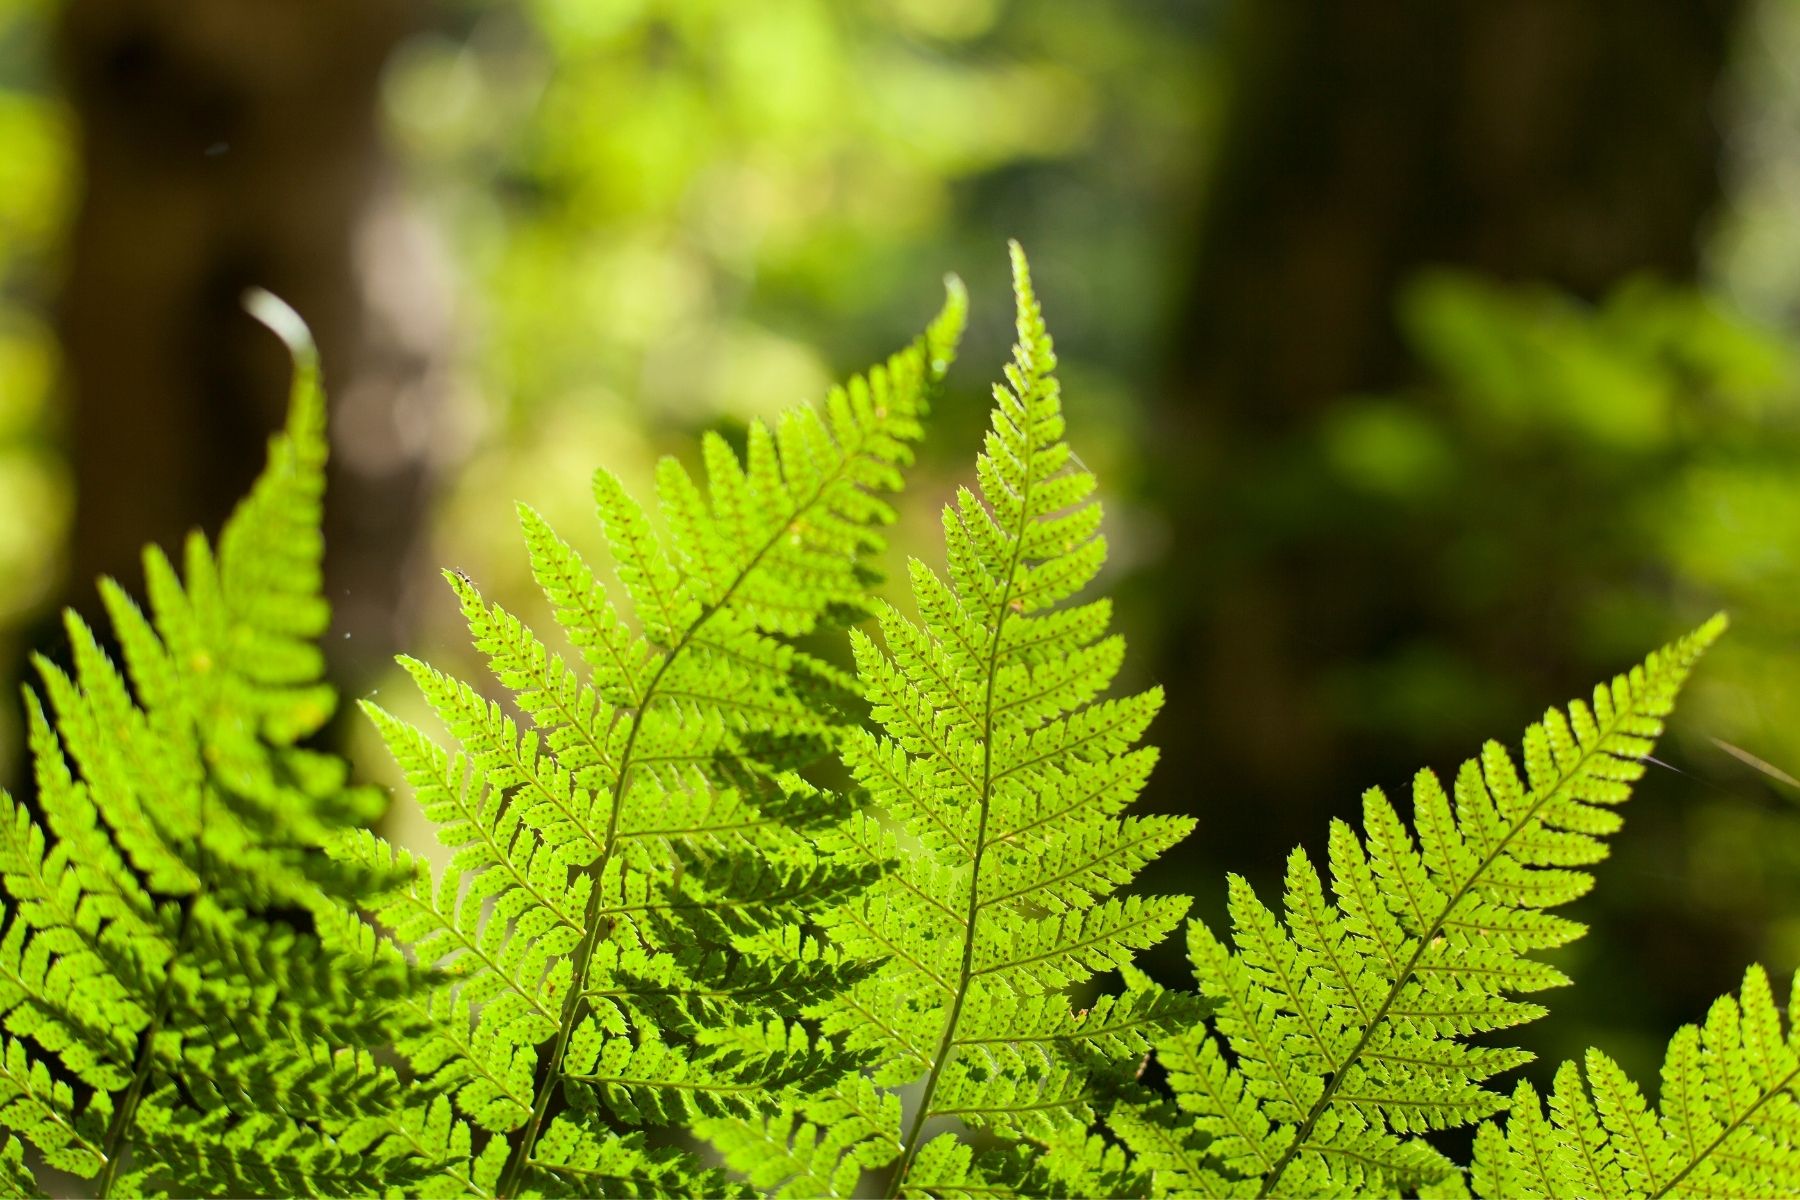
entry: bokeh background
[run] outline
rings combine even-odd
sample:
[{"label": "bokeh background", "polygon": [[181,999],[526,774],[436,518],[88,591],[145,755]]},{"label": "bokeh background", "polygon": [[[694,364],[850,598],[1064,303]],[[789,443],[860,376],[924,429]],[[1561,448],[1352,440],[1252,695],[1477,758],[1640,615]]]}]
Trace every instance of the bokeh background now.
[{"label": "bokeh background", "polygon": [[[935,557],[935,506],[967,472],[1010,332],[1003,239],[1026,243],[1061,352],[1075,444],[1105,483],[1133,680],[1169,689],[1150,807],[1199,815],[1199,831],[1150,882],[1220,916],[1227,869],[1275,895],[1282,857],[1298,841],[1322,857],[1328,817],[1354,815],[1364,786],[1400,789],[1422,763],[1445,770],[1723,606],[1736,625],[1697,683],[1582,916],[1596,932],[1564,956],[1579,981],[1524,1038],[1551,1062],[1598,1040],[1645,1078],[1665,1037],[1760,958],[1779,976],[1800,964],[1800,787],[1800,622],[1800,5],[1794,0],[771,0],[0,0],[0,659],[17,675],[28,650],[62,653],[54,612],[90,606],[97,573],[136,580],[138,546],[216,523],[256,469],[284,397],[281,353],[236,307],[251,283],[290,297],[319,331],[335,403],[331,649],[343,687],[407,710],[387,663],[400,648],[473,672],[438,566],[456,567],[527,616],[540,616],[512,512],[524,500],[597,552],[586,481],[600,462],[641,483],[659,453],[690,454],[695,430],[777,412],[904,343],[935,309],[942,272],[962,272],[976,296],[976,321],[918,474],[897,551]],[[350,715],[337,731],[373,778],[381,757]],[[17,771],[14,722],[0,727],[0,769]],[[1173,946],[1154,966],[1171,983],[1185,971]],[[399,799],[393,828],[422,840]]]}]

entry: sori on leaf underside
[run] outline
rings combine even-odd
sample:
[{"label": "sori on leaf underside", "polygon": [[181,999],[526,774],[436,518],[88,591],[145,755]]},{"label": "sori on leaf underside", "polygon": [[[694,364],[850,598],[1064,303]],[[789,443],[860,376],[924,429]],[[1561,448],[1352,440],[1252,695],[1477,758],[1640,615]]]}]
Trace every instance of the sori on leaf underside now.
[{"label": "sori on leaf underside", "polygon": [[[1446,784],[1420,772],[1407,814],[1377,790],[1363,797],[1361,827],[1332,822],[1324,870],[1296,849],[1278,912],[1232,876],[1229,938],[1186,924],[1198,991],[1169,992],[1135,969],[1136,955],[1179,929],[1190,901],[1120,891],[1193,829],[1189,817],[1127,815],[1156,759],[1142,740],[1162,693],[1114,694],[1125,651],[1105,599],[1083,596],[1106,559],[1094,478],[1066,443],[1055,357],[1022,252],[1013,247],[1018,336],[974,476],[944,510],[945,569],[910,563],[910,611],[873,599],[883,526],[965,322],[960,283],[920,340],[810,408],[702,444],[703,478],[665,459],[648,510],[604,471],[593,489],[622,600],[536,512],[520,508],[526,552],[558,633],[547,640],[456,571],[446,576],[490,676],[477,685],[403,658],[442,734],[363,705],[438,833],[447,864],[393,847],[364,828],[381,804],[337,759],[302,746],[333,710],[319,652],[323,414],[310,347],[291,312],[257,301],[300,361],[288,425],[215,551],[196,534],[182,572],[150,550],[147,612],[104,582],[116,653],[71,616],[72,668],[42,661],[26,707],[37,794],[0,810],[0,1193],[27,1195],[70,1175],[109,1195],[843,1196],[1763,1195],[1800,1187],[1800,1047],[1760,970],[1671,1043],[1657,1112],[1602,1053],[1558,1072],[1547,1110],[1528,1084],[1497,1081],[1530,1057],[1497,1035],[1544,1012],[1532,997],[1567,980],[1533,953],[1570,942],[1582,927],[1553,911],[1584,893],[1686,674],[1725,624],[1720,617],[1528,729],[1520,758],[1491,742]],[[820,633],[870,617],[849,635],[853,672],[816,653]],[[1467,1169],[1431,1144],[1438,1131],[1478,1124]]]}]

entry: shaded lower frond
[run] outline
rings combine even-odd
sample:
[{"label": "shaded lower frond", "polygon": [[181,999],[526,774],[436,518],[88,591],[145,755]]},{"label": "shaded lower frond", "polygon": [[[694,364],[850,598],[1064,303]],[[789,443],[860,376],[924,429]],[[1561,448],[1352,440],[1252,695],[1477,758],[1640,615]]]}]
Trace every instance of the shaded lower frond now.
[{"label": "shaded lower frond", "polygon": [[179,1196],[306,1196],[335,1197],[407,1189],[428,1175],[434,1166],[408,1154],[354,1153],[319,1139],[308,1127],[273,1114],[244,1115],[219,1109],[209,1114],[185,1114],[163,1109],[154,1100],[144,1103],[142,1122],[147,1137],[123,1186],[162,1189]]},{"label": "shaded lower frond", "polygon": [[726,1165],[771,1198],[853,1197],[863,1174],[891,1161],[901,1148],[896,1138],[902,1111],[897,1095],[877,1088],[869,1078],[854,1074],[827,1091],[807,1097],[805,1120],[792,1111],[740,1121],[700,1121],[694,1129],[716,1146]]},{"label": "shaded lower frond", "polygon": [[[1148,1178],[1149,1189],[1157,1196],[1252,1197],[1258,1188],[1255,1167],[1247,1171],[1233,1164],[1247,1152],[1267,1170],[1274,1157],[1263,1150],[1253,1132],[1246,1136],[1246,1126],[1254,1131],[1255,1121],[1231,1120],[1231,1105],[1203,1089],[1205,1109],[1186,1102],[1178,1109],[1173,1104],[1119,1103],[1107,1114],[1107,1125],[1130,1151],[1134,1168]],[[1235,1144],[1207,1134],[1207,1127],[1223,1117],[1226,1136],[1238,1139]],[[1234,1169],[1239,1177],[1229,1179],[1212,1165],[1218,1162]],[[1189,1112],[1201,1113],[1198,1121]]]},{"label": "shaded lower frond", "polygon": [[672,1147],[650,1148],[641,1133],[620,1135],[592,1130],[569,1118],[559,1117],[550,1122],[540,1138],[526,1176],[527,1184],[545,1192],[583,1196],[656,1198],[683,1195],[718,1197],[727,1200],[753,1200],[756,1193],[727,1179],[721,1171],[697,1169],[690,1155]]}]

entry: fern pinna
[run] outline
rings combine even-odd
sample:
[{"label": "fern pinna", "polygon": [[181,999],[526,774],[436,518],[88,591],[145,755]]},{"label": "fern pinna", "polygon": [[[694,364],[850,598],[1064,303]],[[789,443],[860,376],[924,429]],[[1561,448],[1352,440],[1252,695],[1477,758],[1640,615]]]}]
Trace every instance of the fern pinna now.
[{"label": "fern pinna", "polygon": [[[760,1121],[703,1125],[735,1166],[761,1187],[789,1196],[847,1195],[866,1171],[879,1171],[890,1195],[1004,1194],[1020,1183],[1015,1156],[978,1159],[947,1124],[1044,1145],[1083,1140],[1091,1123],[1089,1067],[1095,1058],[1134,1063],[1179,1005],[1132,974],[1135,987],[1075,1012],[1068,992],[1099,972],[1129,968],[1134,951],[1160,941],[1179,923],[1189,904],[1187,897],[1111,898],[1142,866],[1190,832],[1190,818],[1119,816],[1136,797],[1156,757],[1152,748],[1133,748],[1161,704],[1160,691],[1102,700],[1123,661],[1123,640],[1108,634],[1108,601],[1062,605],[1095,577],[1106,556],[1093,480],[1066,444],[1054,359],[1022,253],[1013,246],[1019,337],[977,469],[981,496],[964,487],[943,514],[950,566],[947,580],[915,560],[910,571],[918,623],[888,605],[879,612],[881,644],[859,631],[852,635],[861,684],[882,732],[855,731],[847,740],[843,761],[876,807],[832,834],[843,859],[886,869],[878,883],[818,918],[837,945],[883,965],[818,1007],[825,1030],[870,1059],[870,1071]],[[920,1085],[904,1127],[895,1087]]]},{"label": "fern pinna", "polygon": [[[254,489],[226,524],[216,553],[197,532],[186,544],[185,583],[161,551],[145,551],[149,616],[109,580],[100,585],[125,668],[116,666],[89,625],[68,614],[73,673],[37,660],[50,711],[28,690],[29,742],[35,765],[36,805],[0,794],[0,866],[7,897],[0,947],[0,1126],[23,1137],[46,1167],[94,1182],[95,1194],[344,1194],[404,1185],[415,1172],[401,1157],[367,1150],[356,1129],[392,1102],[398,1081],[370,1055],[394,1036],[389,1001],[408,986],[404,969],[349,969],[359,932],[349,900],[391,885],[383,874],[344,867],[320,853],[322,844],[380,811],[379,794],[346,786],[346,764],[298,745],[330,716],[334,702],[315,643],[330,615],[321,594],[319,517],[326,449],[316,364],[298,318],[271,297],[258,296],[252,308],[290,341],[300,362],[288,420]],[[0,1157],[8,1192],[37,1195],[20,1143],[9,1139]]]},{"label": "fern pinna", "polygon": [[1561,972],[1527,953],[1565,944],[1581,934],[1580,924],[1546,911],[1586,893],[1593,878],[1581,868],[1603,858],[1633,784],[1691,667],[1725,625],[1718,617],[1563,711],[1552,710],[1525,734],[1523,778],[1498,742],[1462,766],[1449,793],[1428,770],[1414,779],[1411,830],[1379,789],[1364,795],[1362,836],[1335,820],[1329,838],[1332,902],[1310,858],[1299,848],[1288,859],[1282,920],[1267,908],[1240,876],[1229,879],[1234,948],[1227,948],[1198,920],[1189,926],[1190,950],[1201,992],[1218,1006],[1213,1027],[1195,1027],[1158,1047],[1178,1099],[1179,1111],[1127,1105],[1114,1110],[1110,1124],[1152,1172],[1157,1194],[1238,1195],[1384,1194],[1442,1180],[1455,1165],[1415,1134],[1473,1123],[1506,1106],[1482,1081],[1530,1059],[1525,1051],[1467,1039],[1539,1017],[1542,1007],[1515,997],[1568,982]]},{"label": "fern pinna", "polygon": [[[1612,1060],[1598,1050],[1589,1050],[1582,1069],[1565,1062],[1555,1075],[1548,1120],[1535,1089],[1522,1080],[1515,1089],[1504,1124],[1485,1123],[1477,1133],[1469,1182],[1477,1196],[1534,1200],[1574,1195],[1628,1198],[1793,1196],[1800,1192],[1800,1039],[1791,1010],[1785,1034],[1765,971],[1750,967],[1738,996],[1717,999],[1701,1025],[1685,1025],[1670,1042],[1662,1071],[1660,1113],[1651,1113],[1637,1087]],[[1788,995],[1800,997],[1800,979],[1796,979]]]},{"label": "fern pinna", "polygon": [[452,981],[428,1002],[435,1030],[404,1046],[419,1078],[408,1137],[451,1160],[446,1186],[483,1193],[670,1194],[720,1191],[723,1180],[625,1130],[758,1109],[784,1087],[829,1082],[850,1061],[793,1014],[865,969],[822,945],[805,912],[867,882],[871,870],[832,863],[814,844],[842,815],[792,771],[831,749],[842,723],[843,673],[792,644],[827,621],[866,609],[871,556],[926,407],[961,334],[966,299],[954,279],[945,309],[916,344],[831,395],[823,412],[791,410],[775,428],[753,422],[742,461],[718,434],[704,440],[707,496],[674,458],[660,463],[656,482],[666,536],[608,472],[595,477],[597,508],[639,630],[630,629],[577,553],[530,510],[520,511],[534,575],[587,669],[563,661],[519,619],[482,599],[469,579],[450,576],[475,641],[530,728],[466,684],[409,659],[403,662],[460,748],[452,752],[374,706],[367,707],[454,858],[443,875],[366,837],[344,851],[372,867],[399,861],[413,876],[373,910],[418,961],[442,967]]}]

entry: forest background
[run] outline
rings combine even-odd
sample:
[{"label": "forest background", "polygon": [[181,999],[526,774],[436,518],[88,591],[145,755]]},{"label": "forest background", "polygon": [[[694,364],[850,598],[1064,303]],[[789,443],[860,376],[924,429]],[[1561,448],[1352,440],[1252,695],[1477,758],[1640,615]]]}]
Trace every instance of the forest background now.
[{"label": "forest background", "polygon": [[[28,649],[63,654],[52,614],[64,603],[92,612],[98,573],[138,586],[137,548],[218,521],[255,471],[286,392],[283,355],[237,306],[253,283],[291,299],[319,333],[335,407],[329,562],[338,681],[422,720],[391,680],[396,649],[473,672],[441,566],[457,567],[515,611],[538,611],[512,527],[518,499],[579,532],[595,465],[642,486],[658,453],[691,454],[694,430],[774,413],[903,342],[935,305],[941,271],[962,272],[978,299],[965,364],[999,362],[1007,339],[1004,238],[1026,243],[1055,329],[1079,453],[1101,476],[1115,551],[1107,571],[1132,647],[1127,684],[1168,687],[1149,809],[1197,814],[1200,830],[1142,885],[1198,893],[1197,913],[1217,923],[1229,868],[1268,892],[1296,841],[1320,854],[1329,815],[1350,815],[1364,786],[1399,787],[1421,763],[1448,769],[1491,731],[1518,727],[1720,607],[1735,627],[1701,674],[1596,894],[1577,907],[1597,931],[1558,958],[1579,982],[1523,1040],[1549,1065],[1600,1042],[1641,1079],[1653,1072],[1663,1038],[1760,960],[1780,979],[1800,964],[1800,305],[1800,3],[1789,0],[779,0],[750,5],[711,0],[0,0],[0,670],[16,677]],[[970,366],[942,399],[897,550],[923,548],[986,417],[985,373]],[[373,778],[386,768],[370,731],[346,713],[336,733]],[[18,712],[0,708],[0,776],[18,773]],[[389,829],[423,848],[430,836],[401,796]],[[1185,982],[1173,949],[1150,964],[1166,983]]]}]

